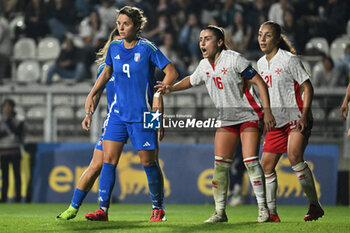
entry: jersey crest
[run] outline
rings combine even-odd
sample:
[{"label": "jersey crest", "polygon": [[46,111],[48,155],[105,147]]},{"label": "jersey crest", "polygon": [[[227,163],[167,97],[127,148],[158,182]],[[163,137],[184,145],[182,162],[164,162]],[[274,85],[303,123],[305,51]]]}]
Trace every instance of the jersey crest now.
[{"label": "jersey crest", "polygon": [[136,62],[140,61],[140,53],[135,53],[134,56],[134,61]]}]

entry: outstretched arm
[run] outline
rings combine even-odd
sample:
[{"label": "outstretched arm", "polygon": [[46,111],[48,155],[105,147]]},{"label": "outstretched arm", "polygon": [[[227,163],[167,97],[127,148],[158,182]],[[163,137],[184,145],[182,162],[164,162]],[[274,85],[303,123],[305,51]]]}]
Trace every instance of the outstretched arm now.
[{"label": "outstretched arm", "polygon": [[155,88],[158,88],[157,92],[159,92],[167,94],[171,92],[179,91],[191,88],[192,86],[190,82],[190,76],[188,76],[185,78],[173,85],[168,85],[163,82],[157,81],[158,85],[155,86]]}]

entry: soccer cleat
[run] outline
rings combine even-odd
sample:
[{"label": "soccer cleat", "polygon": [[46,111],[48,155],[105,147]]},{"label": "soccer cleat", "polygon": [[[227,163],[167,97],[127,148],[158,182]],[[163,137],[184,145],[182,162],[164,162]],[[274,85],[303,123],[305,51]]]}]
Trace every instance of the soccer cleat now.
[{"label": "soccer cleat", "polygon": [[260,208],[259,209],[257,222],[258,221],[259,223],[264,222],[268,222],[270,217],[269,214],[269,212],[267,208],[263,207],[262,207]]},{"label": "soccer cleat", "polygon": [[309,209],[307,213],[304,218],[304,221],[309,221],[316,220],[324,215],[324,212],[320,205],[316,205],[310,204],[309,207]]},{"label": "soccer cleat", "polygon": [[76,209],[74,208],[70,205],[68,209],[63,212],[56,217],[56,220],[69,220],[75,218],[77,214],[79,209]]},{"label": "soccer cleat", "polygon": [[150,222],[155,222],[166,221],[168,220],[164,217],[165,215],[165,211],[163,209],[153,208],[151,217],[149,221]]},{"label": "soccer cleat", "polygon": [[92,221],[108,221],[108,214],[101,209],[96,210],[94,213],[86,213],[85,216],[86,219]]},{"label": "soccer cleat", "polygon": [[220,222],[227,222],[228,220],[227,216],[224,210],[221,214],[219,214],[216,212],[208,219],[203,222],[209,223]]},{"label": "soccer cleat", "polygon": [[281,221],[278,215],[270,214],[269,217],[269,222],[281,222]]}]

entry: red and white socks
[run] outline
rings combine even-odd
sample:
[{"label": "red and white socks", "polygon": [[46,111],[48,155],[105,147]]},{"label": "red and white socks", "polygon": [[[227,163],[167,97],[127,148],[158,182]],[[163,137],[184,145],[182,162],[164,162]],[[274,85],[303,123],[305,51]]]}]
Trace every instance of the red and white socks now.
[{"label": "red and white socks", "polygon": [[312,172],[306,162],[300,162],[292,167],[301,185],[303,190],[308,198],[311,205],[312,204],[318,206],[319,204],[316,190],[315,186]]},{"label": "red and white socks", "polygon": [[224,157],[215,156],[215,160],[214,173],[212,183],[213,196],[214,196],[216,211],[218,214],[222,214],[225,211],[227,198],[227,194],[229,182],[229,178],[228,173],[231,166],[232,160],[233,159],[222,158]]},{"label": "red and white socks", "polygon": [[249,178],[256,196],[257,201],[259,208],[267,208],[266,202],[265,187],[265,177],[263,171],[263,170],[260,164],[259,159],[257,156],[253,156],[255,157],[250,157],[243,160],[246,167]]},{"label": "red and white socks", "polygon": [[277,180],[277,176],[276,172],[274,172],[270,174],[265,174],[266,190],[266,198],[267,204],[269,211],[270,214],[277,215],[276,204],[276,198],[278,185]]}]

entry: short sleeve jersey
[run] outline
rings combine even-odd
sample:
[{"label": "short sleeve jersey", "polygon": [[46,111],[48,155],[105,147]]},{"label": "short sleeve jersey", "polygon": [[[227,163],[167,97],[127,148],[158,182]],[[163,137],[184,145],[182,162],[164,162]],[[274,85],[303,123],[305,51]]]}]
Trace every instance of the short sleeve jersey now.
[{"label": "short sleeve jersey", "polygon": [[302,96],[300,90],[300,85],[309,79],[309,75],[305,70],[300,60],[293,54],[283,49],[279,49],[275,56],[268,62],[265,55],[257,61],[259,73],[266,83],[268,87],[272,112],[275,118],[277,128],[281,127],[292,121],[298,120],[301,116],[303,104]]},{"label": "short sleeve jersey", "polygon": [[218,119],[222,121],[222,126],[225,126],[239,124],[244,122],[257,120],[263,116],[258,99],[247,81],[257,73],[250,65],[249,61],[235,51],[229,50],[223,50],[215,62],[215,64],[210,64],[208,59],[202,59],[194,73],[190,77],[191,86],[196,86],[201,84],[205,84],[209,94],[216,107],[219,111],[219,117]]},{"label": "short sleeve jersey", "polygon": [[[105,87],[106,91],[107,101],[107,113],[109,113],[111,106],[114,101],[115,97],[115,91],[114,80],[114,76],[110,78],[110,79],[107,83]],[[104,63],[100,65],[98,69],[97,74],[96,80],[97,80],[105,67],[105,63]]]},{"label": "short sleeve jersey", "polygon": [[115,86],[116,102],[113,106],[112,111],[118,114],[119,118],[123,121],[128,122],[142,122],[143,116],[143,112],[150,111],[152,105],[155,81],[154,72],[156,67],[163,69],[166,65],[170,63],[169,59],[152,43],[146,39],[140,38],[134,47],[130,49],[124,48],[124,40],[118,40],[112,41],[109,47],[105,61],[105,63],[113,68],[113,73]]}]

